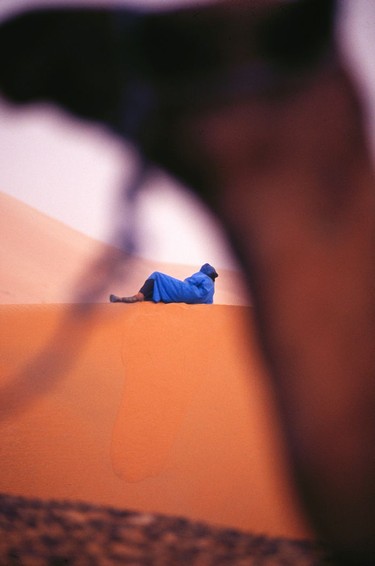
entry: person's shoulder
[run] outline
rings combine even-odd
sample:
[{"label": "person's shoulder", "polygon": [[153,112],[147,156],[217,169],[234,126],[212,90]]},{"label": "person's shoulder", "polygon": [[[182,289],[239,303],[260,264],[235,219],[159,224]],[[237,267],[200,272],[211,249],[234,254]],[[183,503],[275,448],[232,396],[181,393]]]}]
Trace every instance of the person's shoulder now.
[{"label": "person's shoulder", "polygon": [[207,275],[199,271],[195,273],[191,276],[192,278],[199,280],[206,280],[207,278],[210,279]]}]

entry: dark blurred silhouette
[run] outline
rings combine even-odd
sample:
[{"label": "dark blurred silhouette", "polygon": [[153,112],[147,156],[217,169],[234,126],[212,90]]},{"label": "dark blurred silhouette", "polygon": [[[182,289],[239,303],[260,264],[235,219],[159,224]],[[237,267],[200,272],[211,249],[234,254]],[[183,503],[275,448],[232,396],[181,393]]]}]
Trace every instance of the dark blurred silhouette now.
[{"label": "dark blurred silhouette", "polygon": [[161,12],[133,11],[123,9],[35,11],[3,24],[0,31],[0,90],[14,102],[53,101],[79,117],[104,123],[116,134],[136,144],[144,162],[156,163],[183,180],[208,204],[221,221],[251,287],[261,344],[272,376],[287,439],[293,471],[304,504],[320,538],[334,551],[338,563],[366,566],[375,563],[375,353],[373,341],[375,326],[375,202],[374,179],[364,138],[360,105],[334,40],[335,5],[331,0],[303,0],[296,2],[226,0],[209,6]]}]

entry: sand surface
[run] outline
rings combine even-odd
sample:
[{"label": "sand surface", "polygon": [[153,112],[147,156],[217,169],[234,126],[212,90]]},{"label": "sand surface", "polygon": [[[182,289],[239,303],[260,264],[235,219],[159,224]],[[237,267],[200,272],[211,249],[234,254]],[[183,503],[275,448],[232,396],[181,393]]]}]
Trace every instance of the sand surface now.
[{"label": "sand surface", "polygon": [[[255,532],[289,536],[307,536],[306,526],[298,511],[290,484],[271,394],[257,354],[253,335],[244,332],[243,319],[246,307],[215,305],[159,305],[144,303],[135,305],[98,305],[83,314],[66,305],[4,305],[0,307],[0,342],[2,367],[0,401],[1,472],[0,491],[29,496],[76,499],[140,510],[176,514]],[[249,341],[251,350],[244,351]]]},{"label": "sand surface", "polygon": [[47,500],[51,498],[182,516],[216,525],[275,536],[303,538],[311,534],[292,487],[272,392],[258,350],[249,302],[237,274],[220,272],[215,305],[108,304],[108,291],[127,294],[152,270],[169,267],[168,272],[178,277],[189,276],[191,266],[158,266],[136,259],[129,263],[115,250],[100,244],[5,195],[0,195],[1,212],[0,291],[0,492]]}]

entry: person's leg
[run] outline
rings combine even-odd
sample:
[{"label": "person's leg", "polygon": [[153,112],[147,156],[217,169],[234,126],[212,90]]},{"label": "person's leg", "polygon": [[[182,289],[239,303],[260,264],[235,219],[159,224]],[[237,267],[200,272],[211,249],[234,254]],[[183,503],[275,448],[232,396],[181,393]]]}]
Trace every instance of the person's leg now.
[{"label": "person's leg", "polygon": [[131,303],[140,302],[144,301],[144,297],[142,293],[138,292],[138,293],[132,296],[124,297],[120,297],[116,295],[112,294],[110,295],[109,299],[111,303]]},{"label": "person's leg", "polygon": [[144,296],[144,300],[147,301],[152,301],[153,297],[154,286],[155,280],[152,278],[148,278],[140,289],[139,292],[140,293]]},{"label": "person's leg", "polygon": [[136,295],[126,297],[122,297],[119,302],[128,303],[142,302],[144,301],[144,297],[142,293],[139,292],[135,294]]},{"label": "person's leg", "polygon": [[152,301],[153,296],[154,282],[154,278],[148,278],[140,289],[135,295],[128,297],[122,297],[119,302],[130,303],[140,302],[147,301]]},{"label": "person's leg", "polygon": [[154,278],[148,278],[138,292],[134,295],[126,297],[121,297],[111,294],[109,298],[110,302],[116,302],[131,303],[147,301],[152,301],[153,296],[154,282]]}]

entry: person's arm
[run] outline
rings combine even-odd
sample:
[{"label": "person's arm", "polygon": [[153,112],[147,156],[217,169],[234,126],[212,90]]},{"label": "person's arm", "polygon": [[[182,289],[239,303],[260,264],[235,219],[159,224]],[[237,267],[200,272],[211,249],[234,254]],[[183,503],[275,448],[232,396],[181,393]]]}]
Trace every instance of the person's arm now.
[{"label": "person's arm", "polygon": [[210,299],[213,291],[214,282],[207,276],[200,272],[198,272],[184,280],[189,284],[191,292],[191,302],[199,302],[203,303]]}]

